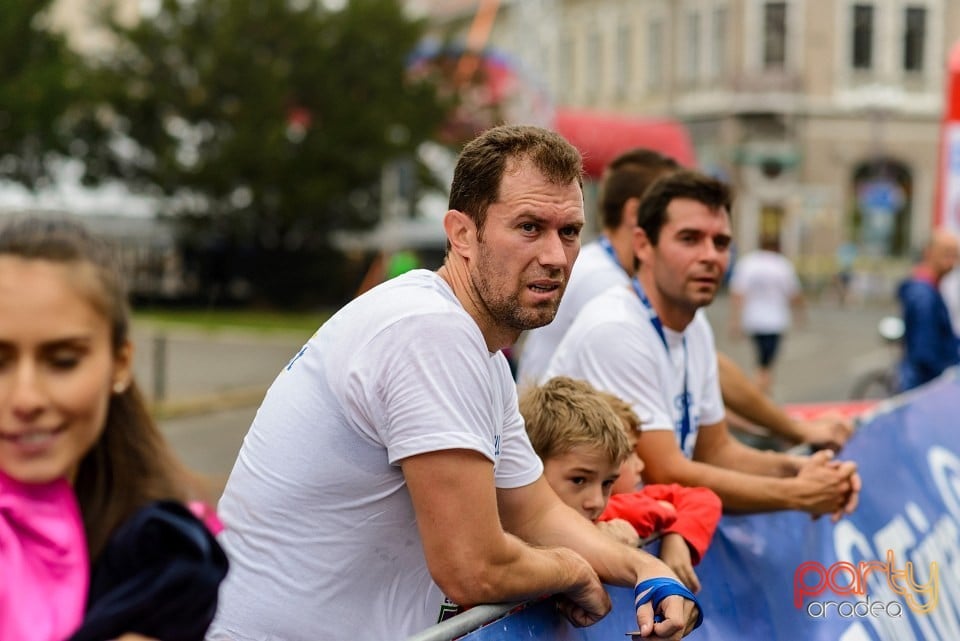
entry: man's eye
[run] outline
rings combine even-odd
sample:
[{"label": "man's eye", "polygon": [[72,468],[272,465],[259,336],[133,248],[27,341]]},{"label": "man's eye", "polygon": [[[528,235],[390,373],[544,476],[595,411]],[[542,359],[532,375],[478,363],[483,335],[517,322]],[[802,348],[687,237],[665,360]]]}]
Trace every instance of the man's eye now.
[{"label": "man's eye", "polygon": [[584,477],[573,477],[569,480],[575,485],[579,485],[578,486],[582,485],[586,483],[586,478]]},{"label": "man's eye", "polygon": [[719,238],[714,240],[715,247],[719,250],[726,250],[730,245],[732,239],[726,238]]},{"label": "man's eye", "polygon": [[536,224],[532,223],[521,223],[520,228],[525,232],[531,232],[529,233],[536,232],[537,228]]},{"label": "man's eye", "polygon": [[561,234],[565,237],[570,238],[577,238],[580,234],[580,229],[575,227],[566,227],[561,230]]}]

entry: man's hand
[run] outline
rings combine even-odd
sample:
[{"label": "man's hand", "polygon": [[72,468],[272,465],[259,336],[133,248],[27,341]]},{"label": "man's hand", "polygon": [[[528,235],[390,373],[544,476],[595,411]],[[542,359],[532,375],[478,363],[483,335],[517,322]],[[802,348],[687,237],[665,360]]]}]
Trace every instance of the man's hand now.
[{"label": "man's hand", "polygon": [[[695,627],[700,613],[694,602],[676,594],[662,598],[655,611],[653,600],[637,607],[636,614],[639,634],[634,634],[632,638],[678,641]],[[659,577],[677,578],[665,563],[655,557],[649,557],[652,562],[636,581],[638,585],[648,579]]]},{"label": "man's hand", "polygon": [[592,625],[605,616],[612,607],[609,596],[596,573],[583,557],[569,549],[563,547],[550,549],[557,558],[561,567],[571,572],[575,580],[572,587],[558,596],[557,608],[574,626],[581,627]]},{"label": "man's hand", "polygon": [[[859,501],[859,494],[862,488],[862,480],[858,473],[855,471],[850,477],[851,489],[847,497],[846,502],[842,508],[831,515],[831,521],[834,523],[838,522],[843,516],[851,514],[857,506]],[[842,463],[838,461],[832,463],[839,465]]]},{"label": "man's hand", "polygon": [[796,421],[803,438],[803,442],[839,451],[846,443],[853,434],[853,421],[837,413],[830,412],[815,419]]},{"label": "man's hand", "polygon": [[694,602],[679,596],[669,596],[662,600],[658,608],[658,612],[662,617],[662,621],[654,622],[654,608],[651,601],[637,608],[637,618],[639,625],[639,634],[633,634],[631,639],[650,639],[678,641],[692,631],[699,616],[699,611]]},{"label": "man's hand", "polygon": [[603,532],[615,540],[624,543],[633,547],[638,547],[640,542],[639,537],[634,527],[627,521],[623,519],[616,518],[608,521],[600,521],[596,523],[597,527]]},{"label": "man's hand", "polygon": [[689,547],[685,540],[679,534],[671,532],[664,535],[661,540],[660,557],[677,575],[683,584],[694,593],[698,592],[701,587],[699,580],[694,570]]},{"label": "man's hand", "polygon": [[855,463],[851,461],[833,461],[833,451],[822,450],[813,454],[801,463],[794,481],[795,493],[793,497],[796,509],[800,509],[815,515],[843,513],[856,507],[860,481]]}]

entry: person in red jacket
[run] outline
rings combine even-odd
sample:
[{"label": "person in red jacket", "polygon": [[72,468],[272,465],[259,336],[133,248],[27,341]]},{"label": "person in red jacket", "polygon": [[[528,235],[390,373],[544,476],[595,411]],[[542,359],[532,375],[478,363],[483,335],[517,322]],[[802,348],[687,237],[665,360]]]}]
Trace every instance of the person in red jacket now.
[{"label": "person in red jacket", "polygon": [[634,452],[633,442],[639,421],[630,408],[616,397],[597,390],[586,382],[561,376],[553,378],[539,386],[525,388],[518,402],[531,443],[544,465],[544,477],[563,502],[575,509],[615,539],[634,546],[657,532],[661,535],[660,557],[690,590],[698,591],[700,584],[693,567],[705,553],[721,515],[721,501],[710,489],[669,485],[647,486],[637,489],[643,464]]}]

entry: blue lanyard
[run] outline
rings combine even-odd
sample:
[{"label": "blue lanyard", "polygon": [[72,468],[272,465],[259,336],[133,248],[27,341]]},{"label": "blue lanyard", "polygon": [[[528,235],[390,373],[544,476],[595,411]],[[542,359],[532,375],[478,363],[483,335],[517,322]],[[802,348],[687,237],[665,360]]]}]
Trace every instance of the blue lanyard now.
[{"label": "blue lanyard", "polygon": [[[682,340],[684,352],[684,371],[683,390],[681,402],[681,411],[680,444],[681,450],[685,451],[685,443],[691,429],[690,410],[690,398],[688,390],[688,370],[686,336]],[[669,358],[670,350],[662,323],[647,297],[639,280],[635,277],[631,281],[634,291],[648,312],[649,320],[660,338]]]},{"label": "blue lanyard", "polygon": [[[611,242],[607,236],[604,234],[599,237],[597,241],[609,256],[617,267],[624,269]],[[632,275],[625,269],[623,270],[630,276]]]}]

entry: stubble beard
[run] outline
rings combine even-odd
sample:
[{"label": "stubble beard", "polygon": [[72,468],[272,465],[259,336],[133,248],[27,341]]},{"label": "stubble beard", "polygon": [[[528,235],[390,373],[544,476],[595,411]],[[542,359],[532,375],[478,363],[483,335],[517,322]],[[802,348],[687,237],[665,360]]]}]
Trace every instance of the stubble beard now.
[{"label": "stubble beard", "polygon": [[542,327],[553,321],[558,309],[560,300],[559,296],[554,300],[544,302],[532,307],[522,305],[520,298],[523,291],[514,291],[506,294],[491,283],[501,280],[508,282],[509,278],[505,274],[503,279],[498,278],[501,274],[497,269],[493,260],[489,257],[481,244],[479,259],[475,268],[470,275],[472,284],[489,315],[498,325],[518,331],[523,331]]},{"label": "stubble beard", "polygon": [[710,305],[716,297],[717,290],[710,294],[687,290],[676,294],[660,289],[660,295],[671,304],[674,308],[682,310],[693,317],[699,309]]}]

